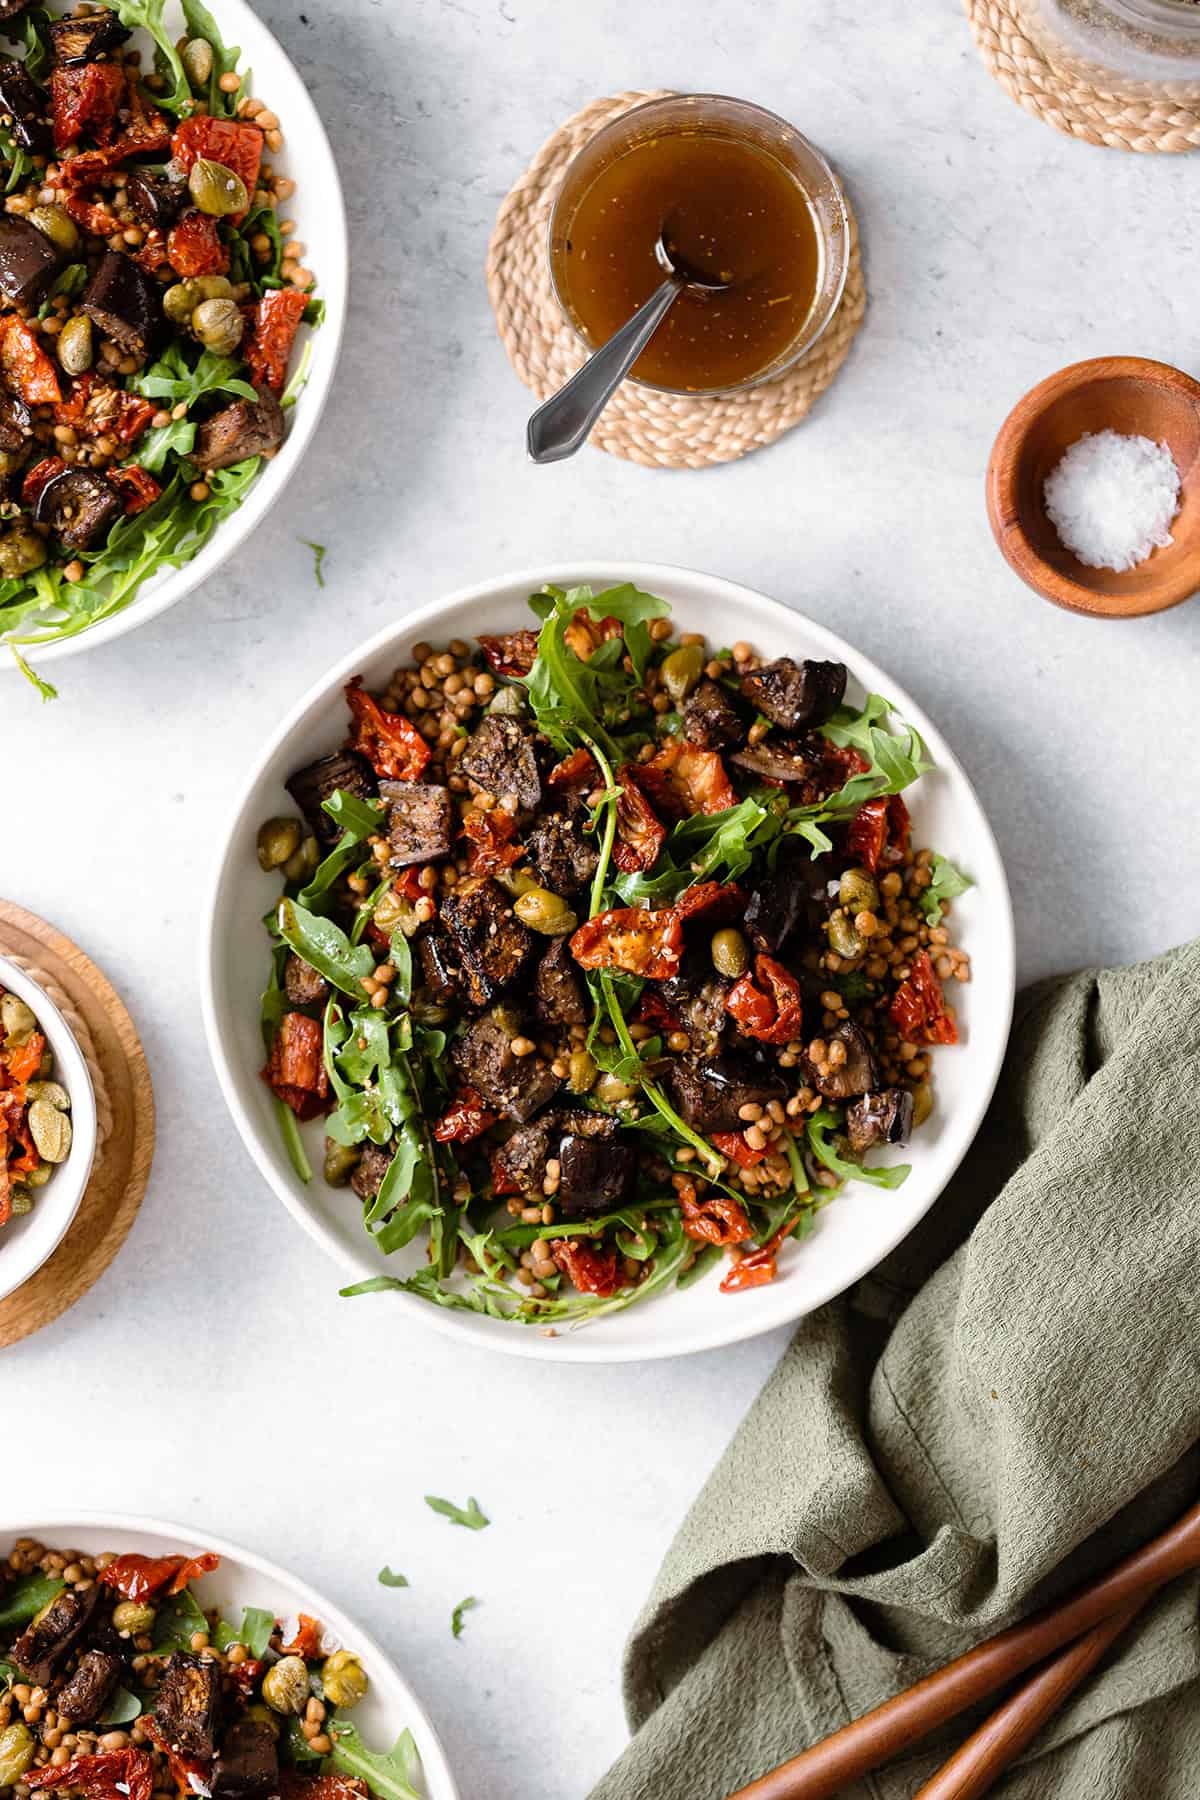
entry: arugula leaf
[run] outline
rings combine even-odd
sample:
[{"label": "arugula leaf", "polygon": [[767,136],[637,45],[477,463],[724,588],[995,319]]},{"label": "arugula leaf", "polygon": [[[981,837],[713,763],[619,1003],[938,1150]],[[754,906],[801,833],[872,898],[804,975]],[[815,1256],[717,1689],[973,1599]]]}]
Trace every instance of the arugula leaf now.
[{"label": "arugula leaf", "polygon": [[336,1747],[323,1761],[322,1773],[337,1773],[365,1779],[372,1795],[378,1800],[421,1800],[415,1784],[420,1775],[420,1764],[412,1734],[407,1730],[400,1735],[391,1751],[384,1756],[367,1750],[354,1724],[339,1715],[326,1728]]},{"label": "arugula leaf", "polygon": [[21,1678],[21,1672],[16,1665],[0,1658],[0,1694],[4,1693],[10,1687]]},{"label": "arugula leaf", "polygon": [[921,892],[919,903],[926,922],[936,926],[943,916],[943,903],[955,899],[974,885],[973,880],[961,872],[955,865],[942,855],[935,853],[931,863],[932,878],[930,885]]},{"label": "arugula leaf", "polygon": [[333,921],[310,912],[297,901],[285,898],[278,903],[276,925],[280,937],[336,988],[362,1004],[368,999],[361,978],[373,972],[376,960],[368,946],[352,946],[344,931]]},{"label": "arugula leaf", "polygon": [[834,1111],[823,1108],[809,1118],[807,1129],[809,1146],[816,1159],[825,1167],[844,1180],[862,1181],[886,1189],[896,1189],[906,1181],[911,1171],[911,1165],[903,1164],[880,1168],[871,1168],[841,1156],[830,1141],[832,1134],[842,1129],[842,1121]]},{"label": "arugula leaf", "polygon": [[323,589],[326,585],[323,570],[323,562],[328,550],[325,545],[306,539],[299,539],[301,543],[312,550],[314,554],[315,576],[318,587]]},{"label": "arugula leaf", "polygon": [[0,1592],[0,1630],[26,1626],[66,1585],[61,1579],[40,1574],[29,1574],[20,1577]]},{"label": "arugula leaf", "polygon": [[142,1700],[123,1686],[118,1686],[99,1722],[102,1727],[109,1729],[129,1723],[138,1718],[144,1710]]},{"label": "arugula leaf", "polygon": [[161,358],[130,380],[131,390],[148,398],[191,405],[208,394],[219,392],[254,401],[258,399],[255,389],[237,374],[242,365],[236,358],[219,355],[212,350],[204,349],[194,365],[188,363],[182,339],[174,339]]},{"label": "arugula leaf", "polygon": [[135,459],[139,465],[154,474],[163,472],[170,456],[182,459],[190,455],[195,443],[196,426],[187,419],[172,420],[168,425],[151,428],[143,437]]},{"label": "arugula leaf", "polygon": [[213,66],[209,82],[201,97],[206,100],[210,114],[217,117],[235,115],[238,101],[246,90],[246,77],[233,93],[226,93],[220,86],[221,75],[236,72],[240,53],[238,48],[227,49],[213,15],[200,0],[182,0],[182,9],[189,37],[206,39],[213,51]]},{"label": "arugula leaf", "polygon": [[24,49],[24,62],[26,71],[35,82],[44,85],[48,79],[54,60],[52,45],[49,35],[49,15],[44,7],[38,5],[29,8],[19,19],[6,21],[6,36],[19,35]]},{"label": "arugula leaf", "polygon": [[479,1603],[476,1597],[470,1595],[454,1607],[452,1614],[452,1634],[456,1639],[461,1637],[464,1626],[464,1616],[467,1611],[476,1607]]},{"label": "arugula leaf", "polygon": [[379,1583],[389,1588],[408,1588],[410,1584],[407,1577],[391,1570],[390,1566],[386,1565],[379,1572],[377,1579]]},{"label": "arugula leaf", "polygon": [[684,1291],[704,1277],[708,1271],[722,1260],[724,1253],[717,1245],[707,1244],[699,1248],[691,1265],[682,1271],[677,1278],[676,1286],[679,1291]]},{"label": "arugula leaf", "polygon": [[154,1650],[155,1654],[175,1650],[189,1650],[192,1636],[198,1632],[208,1632],[208,1623],[204,1613],[196,1601],[189,1588],[185,1587],[176,1595],[170,1596],[158,1603],[154,1632]]},{"label": "arugula leaf", "polygon": [[587,612],[597,622],[611,616],[622,623],[625,647],[631,658],[638,683],[643,682],[652,644],[647,627],[648,621],[670,615],[668,602],[640,590],[630,582],[606,590],[587,603]]},{"label": "arugula leaf", "polygon": [[[269,205],[253,210],[236,230],[233,239],[234,252],[240,251],[244,266],[240,271],[242,278],[250,281],[251,285],[260,290],[283,286],[282,267],[284,242],[274,207]],[[271,257],[269,262],[261,264],[249,249],[251,239],[266,236],[271,243]]]},{"label": "arugula leaf", "polygon": [[472,1495],[465,1510],[445,1499],[435,1496],[425,1495],[425,1502],[430,1509],[454,1523],[475,1530],[481,1530],[491,1522],[480,1509],[477,1501]]},{"label": "arugula leaf", "polygon": [[81,293],[88,281],[88,271],[86,263],[76,262],[65,266],[55,278],[38,310],[37,317],[43,320],[52,309],[53,298],[61,293],[73,298]]},{"label": "arugula leaf", "polygon": [[154,40],[156,68],[169,86],[154,96],[155,104],[177,116],[185,116],[193,110],[192,92],[171,32],[166,27],[164,20],[165,0],[108,0],[122,22],[132,29],[144,28]]},{"label": "arugula leaf", "polygon": [[248,1607],[244,1609],[241,1627],[236,1629],[223,1618],[218,1624],[215,1641],[218,1649],[227,1650],[234,1642],[245,1645],[251,1658],[261,1659],[265,1654],[276,1626],[275,1613],[259,1608]]},{"label": "arugula leaf", "polygon": [[567,754],[576,747],[575,736],[581,729],[601,745],[607,755],[615,757],[616,749],[599,715],[597,670],[577,656],[565,639],[566,628],[571,625],[578,610],[592,602],[592,590],[586,586],[555,595],[538,638],[538,650],[532,671],[524,680],[530,703],[540,729],[562,753]]}]

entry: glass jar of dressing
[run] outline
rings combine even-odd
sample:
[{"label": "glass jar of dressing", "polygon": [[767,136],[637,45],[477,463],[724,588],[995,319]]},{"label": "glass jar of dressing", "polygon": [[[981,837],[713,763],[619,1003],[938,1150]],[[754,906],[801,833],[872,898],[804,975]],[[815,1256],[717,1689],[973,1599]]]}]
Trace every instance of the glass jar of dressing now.
[{"label": "glass jar of dressing", "polygon": [[1135,100],[1200,101],[1200,0],[1021,0],[1020,13],[1031,38],[1058,62],[1092,82],[1104,81],[1118,94]]},{"label": "glass jar of dressing", "polygon": [[551,215],[549,254],[555,290],[565,315],[590,349],[603,345],[663,281],[662,250],[680,271],[693,270],[713,286],[686,286],[635,367],[633,378],[644,385],[671,392],[714,394],[750,386],[779,375],[815,343],[837,309],[846,279],[850,245],[849,218],[842,190],[824,157],[785,121],[749,103],[714,95],[690,95],[647,101],[609,124],[584,146],[567,170]]}]

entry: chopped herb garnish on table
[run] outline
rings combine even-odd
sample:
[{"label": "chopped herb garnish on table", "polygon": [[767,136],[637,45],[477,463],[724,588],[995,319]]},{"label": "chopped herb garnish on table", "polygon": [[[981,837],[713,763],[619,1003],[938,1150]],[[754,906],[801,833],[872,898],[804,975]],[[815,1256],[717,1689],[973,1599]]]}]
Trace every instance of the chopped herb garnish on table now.
[{"label": "chopped herb garnish on table", "polygon": [[425,1502],[430,1509],[458,1525],[474,1530],[480,1530],[489,1525],[490,1521],[480,1508],[476,1499],[471,1496],[465,1509],[443,1498],[426,1495]]},{"label": "chopped herb garnish on table", "polygon": [[401,1573],[394,1572],[387,1564],[380,1570],[377,1578],[380,1584],[390,1588],[406,1588],[410,1586],[408,1578]]},{"label": "chopped herb garnish on table", "polygon": [[478,1606],[479,1602],[473,1595],[461,1601],[454,1608],[452,1614],[452,1634],[456,1639],[461,1637],[464,1628],[465,1616],[466,1612]]},{"label": "chopped herb garnish on table", "polygon": [[323,589],[326,585],[323,570],[324,561],[327,553],[327,546],[311,540],[301,539],[302,543],[314,553],[314,573],[318,587]]}]

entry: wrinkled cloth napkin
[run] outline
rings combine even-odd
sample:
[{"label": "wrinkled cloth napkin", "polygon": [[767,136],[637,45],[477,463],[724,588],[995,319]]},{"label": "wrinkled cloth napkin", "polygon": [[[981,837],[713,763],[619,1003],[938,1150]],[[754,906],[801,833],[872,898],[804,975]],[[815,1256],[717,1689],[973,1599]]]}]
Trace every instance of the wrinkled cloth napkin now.
[{"label": "wrinkled cloth napkin", "polygon": [[[1200,942],[1143,965],[1046,981],[1021,996],[998,1094],[966,1163],[926,1220],[867,1280],[805,1320],[676,1537],[628,1647],[625,1676],[632,1744],[594,1792],[593,1800],[718,1800],[1014,1620],[1092,1577],[1171,1523],[1200,1492]],[[1159,1596],[995,1791],[1013,1800],[1193,1800],[1200,1789],[1200,1579],[1184,1579]],[[907,1800],[991,1708],[984,1706],[850,1790],[851,1800]]]}]

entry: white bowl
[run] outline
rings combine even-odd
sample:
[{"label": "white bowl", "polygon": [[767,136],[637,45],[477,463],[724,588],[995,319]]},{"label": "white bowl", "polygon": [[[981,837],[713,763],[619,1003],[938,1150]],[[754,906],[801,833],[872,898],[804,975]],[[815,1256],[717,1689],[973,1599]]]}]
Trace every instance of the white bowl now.
[{"label": "white bowl", "polygon": [[346,1305],[397,1307],[437,1329],[485,1348],[546,1359],[599,1362],[648,1359],[711,1349],[790,1323],[838,1293],[871,1268],[911,1230],[942,1191],[976,1132],[997,1080],[1011,1017],[1014,975],[1013,927],[1007,884],[994,837],[967,779],[936,727],[886,675],[831,632],[770,599],[725,580],[663,566],[591,563],[523,571],[451,595],[408,614],[340,660],[283,720],[261,754],[235,807],[209,903],[202,991],[210,1050],[230,1109],[248,1149],[280,1199],[353,1281],[383,1273],[409,1273],[424,1260],[420,1243],[389,1259],[367,1241],[353,1194],[326,1186],[320,1176],[320,1123],[308,1128],[317,1154],[313,1182],[306,1187],[294,1173],[280,1140],[270,1092],[258,1075],[264,1059],[257,1010],[268,964],[268,940],[258,923],[278,897],[279,881],[258,868],[254,840],[263,819],[295,809],[282,783],[295,769],[342,744],[348,731],[342,684],[361,671],[368,688],[381,688],[417,640],[440,643],[529,624],[527,597],[547,584],[608,586],[627,579],[671,601],[679,626],[704,631],[715,644],[747,639],[760,653],[843,660],[851,671],[850,697],[881,691],[925,737],[938,768],[909,793],[917,842],[935,845],[974,878],[976,885],[954,904],[955,939],[972,957],[973,980],[955,995],[965,1042],[937,1053],[936,1110],[904,1153],[913,1173],[894,1193],[856,1183],[820,1214],[811,1236],[780,1259],[780,1275],[770,1286],[721,1295],[715,1277],[551,1338],[536,1328],[437,1307],[417,1297],[393,1292],[347,1300]]},{"label": "white bowl", "polygon": [[[315,295],[326,303],[326,318],[314,332],[302,326],[290,372],[295,373],[305,341],[313,339],[307,381],[288,417],[287,434],[278,455],[264,466],[242,503],[217,529],[202,550],[181,568],[163,570],[145,583],[134,600],[121,611],[72,638],[26,648],[36,668],[109,642],[166,611],[214,574],[250,536],[283,491],[309,446],[330,390],[344,328],[348,274],[347,226],[341,185],[328,136],[303,80],[272,34],[244,0],[214,0],[210,8],[227,46],[241,46],[240,68],[252,72],[252,91],[278,114],[285,139],[283,151],[271,155],[272,164],[298,184],[285,213],[296,220],[296,239],[306,245],[305,262],[317,276]],[[183,31],[183,18],[177,0],[168,0],[167,19],[173,33]],[[17,667],[0,634],[0,669]],[[145,51],[152,41],[139,30],[132,43]]]},{"label": "white bowl", "polygon": [[65,1161],[57,1166],[48,1183],[36,1191],[32,1212],[13,1218],[0,1229],[0,1301],[20,1287],[46,1262],[60,1244],[78,1211],[92,1168],[96,1147],[96,1112],[94,1092],[86,1062],[63,1015],[37,983],[4,956],[0,954],[0,987],[13,993],[32,1009],[55,1059],[51,1077],[67,1089],[71,1102],[72,1144]]},{"label": "white bowl", "polygon": [[359,1653],[369,1680],[368,1693],[353,1712],[354,1721],[371,1751],[387,1752],[405,1728],[411,1730],[420,1756],[427,1800],[458,1800],[458,1791],[435,1729],[415,1693],[379,1644],[322,1595],[273,1563],[219,1537],[152,1519],[82,1512],[39,1521],[9,1513],[0,1519],[0,1551],[7,1552],[16,1536],[32,1536],[51,1548],[62,1547],[93,1555],[109,1551],[192,1555],[211,1550],[221,1556],[220,1568],[199,1580],[194,1589],[203,1608],[219,1606],[226,1618],[238,1618],[247,1605],[273,1611],[280,1621],[302,1611],[320,1621],[345,1646]]}]

